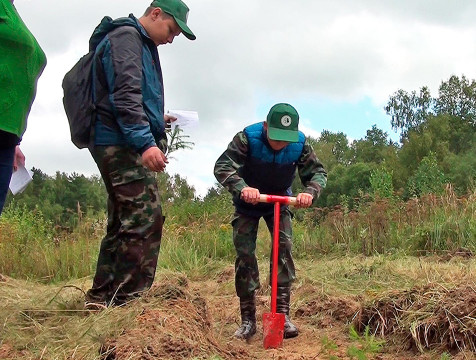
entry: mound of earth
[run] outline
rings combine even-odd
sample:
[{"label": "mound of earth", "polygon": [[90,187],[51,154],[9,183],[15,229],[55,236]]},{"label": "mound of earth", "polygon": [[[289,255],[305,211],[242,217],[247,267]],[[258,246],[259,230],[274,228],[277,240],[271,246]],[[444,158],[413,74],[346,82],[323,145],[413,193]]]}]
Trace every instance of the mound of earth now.
[{"label": "mound of earth", "polygon": [[212,331],[212,321],[206,300],[198,294],[189,290],[187,282],[179,279],[178,284],[166,283],[154,286],[143,299],[149,303],[149,308],[143,310],[141,314],[137,316],[132,327],[127,329],[119,336],[113,339],[108,339],[103,345],[100,351],[102,360],[125,359],[182,359],[210,357],[216,355],[226,359],[250,359],[251,357],[244,348],[237,348],[218,342]]},{"label": "mound of earth", "polygon": [[263,349],[262,314],[269,312],[269,289],[261,289],[257,298],[257,334],[247,342],[235,339],[232,335],[240,323],[239,303],[231,287],[226,287],[232,280],[232,272],[226,271],[219,274],[220,281],[189,282],[186,278],[164,281],[152,288],[140,301],[143,309],[130,326],[118,336],[106,340],[101,348],[102,360],[127,359],[207,359],[215,357],[222,359],[269,359],[298,360],[335,358],[342,359],[353,359],[348,349],[365,347],[365,334],[359,340],[348,335],[351,324],[362,334],[367,326],[370,333],[379,337],[385,344],[375,353],[363,352],[367,359],[393,360],[414,359],[424,360],[431,359],[434,354],[426,351],[451,352],[454,359],[474,356],[476,339],[476,291],[470,284],[448,289],[435,286],[427,286],[404,291],[391,291],[378,299],[371,301],[360,296],[335,296],[325,295],[310,286],[296,289],[293,298],[300,299],[306,293],[307,301],[291,311],[291,316],[301,332],[297,338],[284,340],[280,349]]},{"label": "mound of earth", "polygon": [[360,331],[368,325],[372,332],[382,336],[397,335],[399,341],[406,341],[408,348],[415,348],[421,351],[425,349],[435,349],[453,351],[466,351],[476,352],[476,287],[469,285],[463,285],[450,289],[446,289],[440,286],[429,286],[419,287],[406,291],[392,291],[382,298],[363,306],[359,314],[355,319],[354,323]]}]

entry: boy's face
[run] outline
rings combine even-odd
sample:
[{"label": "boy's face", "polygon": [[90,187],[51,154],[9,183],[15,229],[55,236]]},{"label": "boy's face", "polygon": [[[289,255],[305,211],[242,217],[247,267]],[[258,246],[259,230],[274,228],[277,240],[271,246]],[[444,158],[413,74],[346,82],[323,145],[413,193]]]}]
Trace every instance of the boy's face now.
[{"label": "boy's face", "polygon": [[290,142],[285,141],[273,140],[269,138],[268,133],[268,129],[267,122],[264,122],[264,127],[266,131],[268,142],[271,148],[275,151],[279,151],[285,148],[289,143]]},{"label": "boy's face", "polygon": [[279,151],[286,147],[289,143],[290,142],[283,141],[271,140],[268,136],[268,141],[269,143],[271,148],[276,151]]},{"label": "boy's face", "polygon": [[181,34],[181,30],[176,22],[173,17],[163,12],[160,8],[155,8],[150,15],[151,24],[147,30],[148,34],[153,41],[157,45],[163,45],[168,43],[172,43],[175,37]]}]

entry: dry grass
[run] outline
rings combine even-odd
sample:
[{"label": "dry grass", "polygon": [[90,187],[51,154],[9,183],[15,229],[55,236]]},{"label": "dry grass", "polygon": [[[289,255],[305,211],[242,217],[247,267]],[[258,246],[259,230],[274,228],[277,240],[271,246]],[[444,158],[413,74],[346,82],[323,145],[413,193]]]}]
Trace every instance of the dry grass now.
[{"label": "dry grass", "polygon": [[[392,258],[383,256],[369,257],[324,257],[318,261],[297,261],[299,281],[294,284],[291,306],[292,315],[303,333],[298,338],[286,341],[282,349],[269,352],[263,350],[260,333],[249,344],[231,339],[239,320],[238,304],[233,287],[234,272],[231,264],[224,265],[206,278],[159,269],[154,287],[140,299],[132,302],[123,308],[110,308],[101,312],[83,311],[83,291],[90,286],[90,279],[80,279],[63,285],[47,285],[0,276],[0,359],[83,359],[88,360],[139,359],[245,359],[273,357],[277,359],[314,359],[336,357],[340,359],[351,359],[346,350],[361,344],[349,338],[349,325],[354,321],[362,327],[370,325],[372,332],[384,338],[388,342],[379,355],[367,353],[367,359],[441,359],[436,354],[446,350],[452,351],[454,358],[469,359],[474,355],[475,308],[476,261],[470,257]],[[269,311],[269,290],[264,280],[258,298],[258,314]],[[266,280],[267,262],[260,261],[261,279]]]},{"label": "dry grass", "polygon": [[476,283],[462,284],[449,289],[437,284],[419,287],[403,291],[392,291],[364,306],[355,319],[354,324],[361,330],[367,326],[375,333],[383,337],[394,335],[401,341],[408,344],[409,348],[416,348],[421,352],[427,349],[476,352]]}]

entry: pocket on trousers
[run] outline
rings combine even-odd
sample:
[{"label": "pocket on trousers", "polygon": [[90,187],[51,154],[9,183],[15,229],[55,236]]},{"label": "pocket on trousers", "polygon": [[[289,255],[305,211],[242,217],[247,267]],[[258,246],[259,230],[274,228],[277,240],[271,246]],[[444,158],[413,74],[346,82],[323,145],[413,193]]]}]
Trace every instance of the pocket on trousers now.
[{"label": "pocket on trousers", "polygon": [[132,182],[144,179],[146,176],[146,171],[144,167],[140,166],[135,166],[125,169],[121,169],[114,171],[110,174],[111,182],[114,187],[131,183]]},{"label": "pocket on trousers", "polygon": [[[135,166],[129,168],[117,170],[110,174],[112,186],[113,186],[116,198],[118,201],[128,203],[137,202],[140,198],[141,200],[146,192],[147,194],[145,180],[146,177],[146,170],[141,166]],[[140,207],[143,205],[138,203],[135,205]]]}]

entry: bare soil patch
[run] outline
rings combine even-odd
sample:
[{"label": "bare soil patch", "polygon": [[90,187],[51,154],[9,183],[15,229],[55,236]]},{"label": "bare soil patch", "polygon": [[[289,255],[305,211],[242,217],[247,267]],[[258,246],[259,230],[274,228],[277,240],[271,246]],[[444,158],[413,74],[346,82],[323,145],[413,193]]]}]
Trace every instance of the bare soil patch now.
[{"label": "bare soil patch", "polygon": [[5,344],[0,344],[0,359],[16,359],[29,357],[29,353],[25,350],[21,351],[14,349],[11,345],[4,343]]},{"label": "bare soil patch", "polygon": [[[292,311],[292,316],[301,333],[297,338],[284,340],[282,347],[278,349],[264,350],[263,345],[261,313],[269,312],[269,296],[267,288],[260,290],[257,303],[258,321],[258,333],[247,342],[234,339],[233,334],[240,322],[238,300],[230,288],[233,274],[227,270],[219,274],[217,279],[191,283],[185,277],[155,285],[140,302],[148,305],[136,318],[132,327],[124,330],[117,338],[106,340],[101,349],[102,360],[128,359],[209,359],[215,356],[220,359],[280,359],[284,360],[331,359],[354,359],[349,354],[349,347],[363,348],[365,344],[349,337],[349,328],[352,323],[360,332],[368,325],[372,333],[385,340],[385,344],[378,353],[365,353],[366,359],[440,359],[434,354],[441,354],[445,351],[451,352],[454,359],[474,359],[476,336],[476,292],[470,284],[446,290],[439,287],[428,286],[407,291],[393,291],[376,300],[365,299],[360,296],[325,296],[308,286],[296,290],[296,297],[301,292],[308,294],[316,293],[307,302]],[[228,290],[224,292],[224,285],[228,282]]]}]

